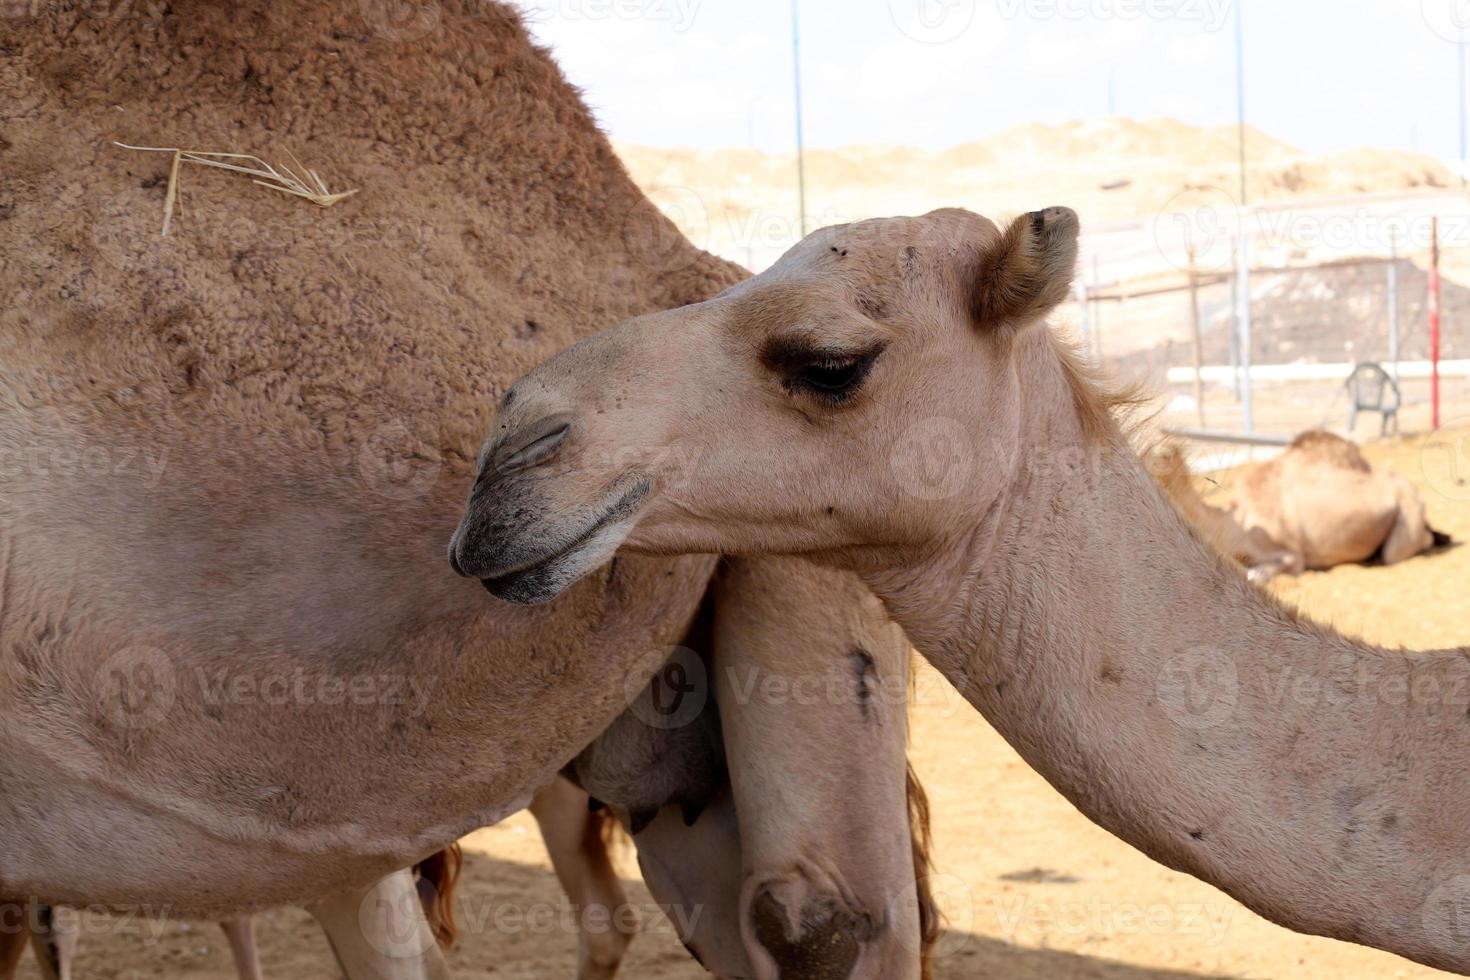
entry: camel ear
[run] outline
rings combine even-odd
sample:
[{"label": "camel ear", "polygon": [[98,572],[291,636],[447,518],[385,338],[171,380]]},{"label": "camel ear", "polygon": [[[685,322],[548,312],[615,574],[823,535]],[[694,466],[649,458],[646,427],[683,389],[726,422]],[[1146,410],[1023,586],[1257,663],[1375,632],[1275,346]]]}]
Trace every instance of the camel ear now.
[{"label": "camel ear", "polygon": [[998,241],[987,247],[981,256],[971,298],[972,313],[978,325],[985,329],[1018,328],[1043,317],[1068,297],[1074,277],[1078,251],[1079,218],[1073,210],[1062,207],[1054,207],[1021,216],[1013,221]]}]

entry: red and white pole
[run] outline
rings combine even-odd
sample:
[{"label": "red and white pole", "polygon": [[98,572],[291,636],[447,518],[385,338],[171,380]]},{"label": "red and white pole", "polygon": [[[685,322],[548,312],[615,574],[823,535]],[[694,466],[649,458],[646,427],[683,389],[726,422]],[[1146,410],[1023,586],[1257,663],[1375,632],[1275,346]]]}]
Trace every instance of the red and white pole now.
[{"label": "red and white pole", "polygon": [[1441,300],[1440,253],[1438,227],[1438,218],[1432,220],[1432,240],[1429,276],[1429,297],[1432,427],[1436,430],[1440,428],[1441,420],[1440,372],[1439,368],[1441,340]]}]

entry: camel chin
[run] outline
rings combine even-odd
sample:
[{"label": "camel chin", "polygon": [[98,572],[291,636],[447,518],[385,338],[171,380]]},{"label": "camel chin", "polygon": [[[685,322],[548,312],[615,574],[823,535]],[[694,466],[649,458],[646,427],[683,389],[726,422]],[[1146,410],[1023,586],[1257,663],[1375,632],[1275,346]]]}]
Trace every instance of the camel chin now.
[{"label": "camel chin", "polygon": [[504,534],[503,514],[526,514],[525,493],[497,493],[494,485],[474,494],[467,514],[450,543],[449,562],[460,576],[479,578],[487,592],[507,602],[530,605],[549,602],[593,571],[607,563],[635,526],[640,507],[649,494],[650,483],[639,479],[598,507],[575,509],[589,512],[558,515],[542,512],[541,519],[514,534]]},{"label": "camel chin", "polygon": [[489,593],[502,600],[523,605],[543,604],[551,601],[575,583],[611,560],[618,547],[633,528],[636,519],[629,517],[610,523],[602,524],[590,535],[569,550],[561,552],[533,566],[503,575],[481,578],[481,584]]}]

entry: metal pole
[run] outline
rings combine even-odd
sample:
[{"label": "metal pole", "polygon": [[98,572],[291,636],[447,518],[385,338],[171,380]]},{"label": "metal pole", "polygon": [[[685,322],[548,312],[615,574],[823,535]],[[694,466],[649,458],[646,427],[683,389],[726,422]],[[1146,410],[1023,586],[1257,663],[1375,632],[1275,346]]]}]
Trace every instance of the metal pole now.
[{"label": "metal pole", "polygon": [[1388,307],[1389,353],[1391,364],[1391,372],[1395,383],[1399,383],[1400,338],[1399,323],[1398,290],[1397,249],[1396,235],[1391,235],[1390,244],[1391,254],[1388,269]]},{"label": "metal pole", "polygon": [[1202,375],[1202,332],[1198,293],[1198,278],[1195,266],[1195,254],[1192,246],[1189,251],[1189,282],[1193,351],[1194,375],[1194,391],[1200,428],[1205,428],[1206,424],[1204,394]]},{"label": "metal pole", "polygon": [[1075,287],[1079,308],[1079,321],[1081,340],[1084,358],[1091,359],[1091,331],[1088,288],[1083,275],[1078,275]]},{"label": "metal pole", "polygon": [[1244,431],[1248,434],[1254,433],[1252,363],[1252,344],[1250,246],[1248,231],[1243,227],[1239,238],[1240,320],[1241,361],[1243,378],[1243,407]]},{"label": "metal pole", "polygon": [[1246,123],[1244,69],[1243,0],[1236,0],[1236,48],[1238,127],[1240,182],[1240,204],[1243,208],[1249,203],[1247,175]]},{"label": "metal pole", "polygon": [[[1239,368],[1240,283],[1238,275],[1232,275],[1230,279],[1231,285],[1231,316],[1228,347],[1230,360],[1233,398],[1236,402],[1240,402],[1242,392]],[[1235,258],[1238,264],[1238,253]],[[1236,250],[1240,246],[1236,242]]]},{"label": "metal pole", "polygon": [[1459,128],[1459,140],[1461,183],[1463,191],[1470,176],[1470,171],[1467,171],[1467,126],[1466,103],[1466,80],[1467,72],[1465,24],[1457,23],[1458,33],[1459,107],[1460,111]]},{"label": "metal pole", "polygon": [[1438,218],[1432,220],[1432,245],[1429,278],[1429,295],[1431,375],[1432,429],[1440,429],[1440,373],[1439,369],[1441,330],[1441,290],[1439,233]]},{"label": "metal pole", "polygon": [[1092,353],[1094,363],[1101,365],[1103,356],[1102,334],[1103,330],[1103,311],[1100,295],[1101,282],[1100,277],[1100,263],[1098,254],[1094,254],[1092,263],[1093,267],[1093,294],[1099,297],[1095,307],[1093,322],[1093,334]]},{"label": "metal pole", "polygon": [[804,159],[804,133],[799,31],[798,0],[792,0],[791,5],[793,61],[794,71],[794,86],[799,204],[799,225],[801,237],[805,238],[807,234],[807,216]]}]

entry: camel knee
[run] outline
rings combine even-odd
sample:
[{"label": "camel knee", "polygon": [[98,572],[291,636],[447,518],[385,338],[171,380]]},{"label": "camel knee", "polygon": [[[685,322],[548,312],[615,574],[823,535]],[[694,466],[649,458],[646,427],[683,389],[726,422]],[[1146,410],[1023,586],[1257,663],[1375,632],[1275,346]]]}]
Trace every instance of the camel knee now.
[{"label": "camel knee", "polygon": [[750,934],[776,966],[780,980],[842,980],[851,976],[875,930],[873,916],[852,908],[838,895],[812,890],[803,882],[778,882],[765,883],[756,889],[747,911]]},{"label": "camel knee", "polygon": [[616,975],[632,939],[630,935],[612,927],[590,932],[585,926],[581,932],[577,980],[610,980]]}]

